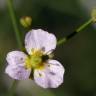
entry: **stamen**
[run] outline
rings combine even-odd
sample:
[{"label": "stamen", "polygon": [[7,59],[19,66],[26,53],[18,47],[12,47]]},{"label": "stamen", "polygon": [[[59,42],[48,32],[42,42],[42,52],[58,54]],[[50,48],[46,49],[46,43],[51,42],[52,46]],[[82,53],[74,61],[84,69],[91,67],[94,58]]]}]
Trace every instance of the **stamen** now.
[{"label": "stamen", "polygon": [[49,63],[48,66],[49,67],[50,67]]},{"label": "stamen", "polygon": [[40,72],[39,74],[40,78],[42,75]]}]

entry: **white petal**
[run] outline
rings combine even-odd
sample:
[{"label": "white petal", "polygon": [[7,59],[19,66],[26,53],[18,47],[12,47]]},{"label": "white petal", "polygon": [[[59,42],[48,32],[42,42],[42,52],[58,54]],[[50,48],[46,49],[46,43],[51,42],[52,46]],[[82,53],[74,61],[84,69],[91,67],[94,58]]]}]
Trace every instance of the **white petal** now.
[{"label": "white petal", "polygon": [[11,53],[10,51],[7,55],[6,59],[9,65],[13,65],[24,66],[25,61],[26,57],[27,57],[25,53],[18,51],[12,51]]},{"label": "white petal", "polygon": [[48,79],[46,75],[47,71],[47,70],[44,69],[40,70],[36,70],[35,68],[34,73],[34,79],[36,83],[40,86],[44,88],[48,88]]},{"label": "white petal", "polygon": [[48,64],[50,71],[59,75],[63,78],[63,73],[64,75],[65,70],[63,66],[59,61],[55,60],[50,60],[49,59]]},{"label": "white petal", "polygon": [[29,78],[31,71],[30,69],[27,70],[22,66],[8,65],[6,69],[5,68],[5,73],[6,73],[12,78],[18,80],[24,80]]},{"label": "white petal", "polygon": [[49,74],[50,87],[53,88],[55,88],[62,84],[64,80],[63,79],[64,74],[65,70],[61,63],[56,60],[50,60],[48,61],[49,71],[50,71]]},{"label": "white petal", "polygon": [[47,32],[48,31],[44,31],[40,29],[36,29],[38,30],[32,30],[26,34],[25,41],[25,45],[26,49],[30,55],[32,49],[36,48],[37,49],[44,49],[45,53],[53,50],[56,48],[56,39],[55,35],[52,34]]},{"label": "white petal", "polygon": [[47,63],[49,64],[46,64],[45,68],[41,70],[41,69],[38,70],[37,68],[34,72],[34,79],[36,83],[40,86],[44,88],[55,88],[59,87],[59,84],[60,86],[63,82],[63,77],[65,69],[64,68],[58,61],[54,60],[49,60]]}]

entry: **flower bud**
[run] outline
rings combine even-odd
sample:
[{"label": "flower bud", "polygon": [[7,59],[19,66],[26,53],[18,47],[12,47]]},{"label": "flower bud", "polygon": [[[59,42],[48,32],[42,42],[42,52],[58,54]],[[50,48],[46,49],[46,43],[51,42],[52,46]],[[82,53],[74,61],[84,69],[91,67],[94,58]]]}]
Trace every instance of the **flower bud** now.
[{"label": "flower bud", "polygon": [[96,22],[96,7],[94,10],[93,8],[91,15],[93,22]]},{"label": "flower bud", "polygon": [[32,22],[32,18],[28,16],[24,16],[26,17],[22,17],[20,20],[21,25],[26,28],[30,27]]}]

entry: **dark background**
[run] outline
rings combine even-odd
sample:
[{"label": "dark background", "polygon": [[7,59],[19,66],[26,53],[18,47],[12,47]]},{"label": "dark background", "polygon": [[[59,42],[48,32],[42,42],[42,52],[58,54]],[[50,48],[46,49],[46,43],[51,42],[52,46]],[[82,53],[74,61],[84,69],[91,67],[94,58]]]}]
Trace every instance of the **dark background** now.
[{"label": "dark background", "polygon": [[[96,96],[96,24],[92,24],[64,44],[58,46],[54,53],[55,53],[55,58],[61,62],[65,68],[64,82],[59,88],[53,89],[43,89],[37,86],[33,81],[29,80],[24,81],[20,81],[16,89],[15,94],[14,96]],[[33,29],[42,28],[42,29],[55,34],[58,39],[59,39],[71,33],[77,28],[91,18],[90,15],[92,8],[96,7],[96,1],[94,0],[14,0],[14,5],[16,12],[18,20],[23,16],[32,16],[32,27]],[[11,51],[16,50],[18,50],[18,48],[15,37],[14,31],[12,25],[12,24],[8,11],[6,0],[0,0],[0,96],[9,96],[7,95],[6,95],[11,85],[13,80],[8,76],[4,73],[7,64],[6,63],[6,54]],[[18,22],[20,30],[21,30],[22,37],[22,41],[24,41],[24,35],[26,34],[27,30],[22,27]]]}]

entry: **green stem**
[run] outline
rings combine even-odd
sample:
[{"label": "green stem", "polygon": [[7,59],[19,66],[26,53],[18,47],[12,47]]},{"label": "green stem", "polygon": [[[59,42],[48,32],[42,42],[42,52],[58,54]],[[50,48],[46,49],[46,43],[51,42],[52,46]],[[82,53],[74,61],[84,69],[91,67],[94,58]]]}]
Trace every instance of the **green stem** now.
[{"label": "green stem", "polygon": [[[15,11],[14,8],[13,4],[13,0],[7,0],[8,9],[10,14],[11,19],[14,30],[15,33],[18,46],[20,49],[23,49],[21,40],[20,33],[16,19]],[[14,80],[12,85],[9,91],[9,96],[14,96],[14,92],[16,88],[18,82],[15,80]]]},{"label": "green stem", "polygon": [[93,20],[91,19],[89,20],[82,25],[75,31],[71,34],[66,37],[62,38],[63,39],[58,40],[57,45],[60,45],[64,43],[69,39],[71,38],[79,32],[86,28],[87,26],[93,22]]},{"label": "green stem", "polygon": [[94,21],[91,19],[89,20],[79,27],[76,31],[79,32],[83,30],[85,28],[91,23]]},{"label": "green stem", "polygon": [[19,48],[22,49],[22,44],[21,40],[20,33],[16,19],[15,11],[14,8],[13,4],[13,0],[7,0],[8,9],[9,11],[12,22],[12,23],[16,37],[17,43]]}]

